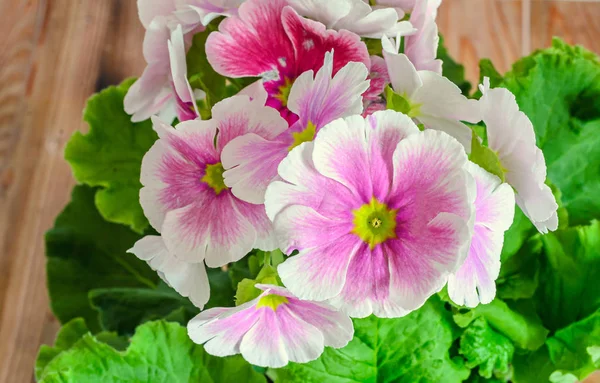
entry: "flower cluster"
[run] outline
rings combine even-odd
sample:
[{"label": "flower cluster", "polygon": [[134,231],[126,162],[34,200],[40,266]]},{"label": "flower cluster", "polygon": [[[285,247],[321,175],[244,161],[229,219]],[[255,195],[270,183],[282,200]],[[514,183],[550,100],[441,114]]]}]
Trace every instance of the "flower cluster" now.
[{"label": "flower cluster", "polygon": [[[446,286],[453,302],[470,308],[494,299],[504,235],[513,222],[515,203],[543,234],[558,227],[557,203],[546,181],[546,165],[530,122],[507,89],[491,88],[485,79],[480,100],[466,98],[457,86],[442,75],[442,61],[436,58],[438,35],[435,19],[440,0],[383,0],[379,1],[345,0],[326,2],[315,0],[139,0],[139,15],[146,30],[144,53],[148,66],[126,96],[125,109],[135,121],[151,118],[159,137],[142,162],[140,202],[151,225],[161,235],[142,238],[130,251],[154,268],[165,282],[202,309],[211,295],[206,268],[226,267],[254,250],[268,252],[280,249],[289,256],[277,266],[266,257],[263,271],[251,284],[238,284],[238,307],[205,309],[187,325],[190,338],[218,357],[239,354],[257,366],[279,367],[292,362],[306,362],[317,358],[327,346],[341,348],[353,338],[352,319],[369,316],[400,317],[422,306],[430,296]],[[233,82],[248,78],[259,78],[238,93],[211,106],[207,95],[212,89],[192,89],[185,57],[194,36],[213,27],[203,47],[212,70]],[[485,143],[467,123],[485,126]],[[480,161],[475,146],[486,151],[486,161]],[[255,289],[256,294],[245,294],[242,288]],[[491,158],[495,163],[496,172],[488,166]]]}]

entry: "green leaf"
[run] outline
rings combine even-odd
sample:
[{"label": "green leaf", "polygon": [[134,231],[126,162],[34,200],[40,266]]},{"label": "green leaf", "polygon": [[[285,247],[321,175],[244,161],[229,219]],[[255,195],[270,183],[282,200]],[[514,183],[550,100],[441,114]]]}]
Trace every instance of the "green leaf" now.
[{"label": "green leaf", "polygon": [[549,378],[551,374],[555,369],[550,359],[547,347],[545,345],[533,353],[517,354],[516,353],[513,359],[513,372],[512,383],[534,383],[549,382]]},{"label": "green leaf", "polygon": [[[482,59],[479,63],[480,76],[479,77],[479,84],[482,84],[485,77],[488,77],[490,80],[490,87],[494,88],[502,85],[503,79],[502,75],[496,69],[491,60],[487,59]],[[473,98],[479,99],[482,95],[480,90],[477,88],[475,93],[473,94]]]},{"label": "green leaf", "polygon": [[290,363],[287,367],[275,370],[269,370],[269,375],[275,382],[298,383],[326,382],[331,383],[372,382],[408,382],[412,383],[439,382],[451,383],[464,381],[469,375],[469,371],[463,364],[461,358],[452,359],[449,350],[456,338],[455,331],[450,314],[444,307],[442,302],[434,296],[421,308],[402,318],[384,319],[372,316],[364,319],[354,320],[355,328],[355,337],[345,348],[339,349],[327,348],[319,359],[305,364]]},{"label": "green leaf", "polygon": [[540,285],[536,294],[539,314],[547,328],[557,330],[590,315],[600,308],[600,252],[600,225],[599,221],[593,221],[589,226],[579,227],[562,230],[542,236],[544,255],[541,259]]},{"label": "green leaf", "polygon": [[491,378],[493,374],[500,375],[505,375],[509,373],[509,367],[513,357],[514,351],[514,347],[511,341],[491,328],[483,318],[476,318],[467,328],[461,336],[459,352],[466,358],[466,366],[472,369],[479,366],[479,374],[486,378]]},{"label": "green leaf", "polygon": [[488,172],[497,176],[503,183],[505,180],[505,170],[502,166],[500,161],[496,153],[488,147],[483,146],[476,134],[472,135],[470,160]]},{"label": "green leaf", "polygon": [[201,346],[193,344],[187,335],[186,329],[175,323],[163,322],[149,322],[137,328],[126,351],[120,352],[99,341],[90,334],[86,334],[67,351],[63,352],[51,361],[44,370],[41,377],[41,383],[94,383],[98,382],[109,383],[134,382],[138,383],[179,382],[235,383],[244,382],[254,383],[265,382],[265,377],[255,371],[252,367],[239,356],[223,358],[215,357],[206,353]]},{"label": "green leaf", "polygon": [[82,337],[89,332],[84,320],[82,318],[78,318],[72,320],[64,325],[57,334],[54,347],[45,345],[42,345],[39,350],[35,365],[35,372],[36,380],[39,380],[46,366],[57,356],[62,352],[69,349]]},{"label": "green leaf", "polygon": [[400,95],[394,92],[390,86],[385,88],[385,93],[387,104],[387,109],[393,110],[407,115],[411,112],[411,106],[407,99]]},{"label": "green leaf", "polygon": [[51,308],[62,324],[76,317],[83,317],[91,331],[96,332],[101,329],[96,311],[89,305],[88,294],[92,289],[121,287],[139,288],[144,287],[154,288],[158,280],[156,273],[149,268],[145,262],[126,252],[141,237],[123,225],[106,222],[98,212],[94,204],[95,189],[85,186],[77,186],[73,191],[71,202],[58,217],[53,228],[46,233],[47,277]]},{"label": "green leaf", "polygon": [[179,319],[183,325],[200,311],[187,300],[165,285],[163,288],[152,289],[144,288],[119,288],[97,289],[90,291],[89,297],[91,304],[99,313],[99,318],[102,328],[124,334],[132,334],[140,323],[167,317],[174,311],[182,308],[184,314]]},{"label": "green leaf", "polygon": [[574,323],[556,332],[554,336],[550,338],[546,342],[549,350],[550,358],[557,369],[561,371],[553,373],[555,380],[562,374],[570,373],[580,379],[584,378],[592,372],[600,368],[600,362],[598,352],[600,348],[600,311],[597,311],[588,317],[580,321]]},{"label": "green leaf", "polygon": [[91,97],[84,112],[84,120],[90,125],[89,133],[76,132],[67,144],[65,151],[65,159],[70,163],[76,180],[89,186],[100,187],[95,196],[95,202],[102,217],[108,221],[127,225],[137,232],[142,233],[149,225],[139,202],[139,191],[142,186],[140,182],[140,171],[142,158],[157,138],[149,120],[139,123],[132,123],[128,114],[124,111],[123,102],[126,93],[133,81],[127,80],[118,86],[112,86]]},{"label": "green leaf", "polygon": [[542,243],[539,234],[530,238],[520,250],[514,255],[503,261],[499,277],[497,281],[497,296],[503,299],[521,299],[533,297],[538,286],[539,282],[540,256],[542,247]]},{"label": "green leaf", "polygon": [[472,86],[465,78],[465,70],[463,65],[459,64],[451,58],[444,44],[444,39],[440,34],[439,47],[438,45],[437,57],[443,61],[443,70],[442,74],[450,80],[459,87],[464,95],[468,95]]},{"label": "green leaf", "polygon": [[538,51],[514,64],[512,71],[506,74],[503,85],[515,94],[518,104],[531,120],[535,129],[538,145],[542,148],[548,167],[548,178],[561,190],[564,204],[568,212],[572,224],[584,224],[595,218],[600,217],[600,180],[597,176],[600,172],[600,72],[600,62],[595,54],[580,47],[570,46],[558,39],[554,39],[552,47],[544,50]]},{"label": "green leaf", "polygon": [[543,344],[549,331],[543,327],[539,318],[535,312],[531,301],[527,300],[522,300],[509,304],[496,297],[490,304],[480,305],[473,309],[464,311],[464,309],[454,315],[455,322],[461,327],[465,328],[476,319],[481,317],[485,319],[492,328],[512,341],[516,347],[527,350],[536,350]]},{"label": "green leaf", "polygon": [[503,263],[510,258],[518,252],[532,234],[537,233],[537,231],[531,222],[517,205],[515,205],[515,214],[513,222],[508,230],[504,233],[504,242],[501,255],[501,260]]}]

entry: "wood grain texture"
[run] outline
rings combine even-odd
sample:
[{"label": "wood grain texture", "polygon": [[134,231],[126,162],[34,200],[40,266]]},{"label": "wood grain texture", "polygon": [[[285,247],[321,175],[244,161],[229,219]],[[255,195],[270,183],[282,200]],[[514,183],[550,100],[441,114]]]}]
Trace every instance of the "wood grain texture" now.
[{"label": "wood grain texture", "polygon": [[[0,6],[0,73],[0,383],[19,383],[33,381],[33,365],[40,343],[51,343],[59,325],[49,310],[45,282],[44,234],[68,200],[74,180],[63,156],[64,145],[74,131],[87,129],[81,118],[86,99],[94,92],[130,76],[139,75],[144,67],[141,49],[143,29],[138,21],[135,0],[1,0]],[[451,54],[466,66],[467,76],[474,83],[478,77],[478,60],[485,57],[491,58],[500,70],[504,71],[528,49],[548,46],[552,35],[558,35],[570,42],[582,43],[596,52],[600,52],[600,3],[580,3],[540,0],[445,0],[439,12],[440,30],[444,35]],[[531,26],[524,10],[524,5],[530,5]]]},{"label": "wood grain texture", "polygon": [[0,130],[4,149],[0,153],[0,349],[0,382],[32,382],[33,365],[40,343],[52,343],[58,324],[49,312],[45,281],[45,265],[43,235],[68,200],[74,182],[69,168],[63,158],[64,145],[74,131],[87,129],[81,118],[86,99],[100,87],[120,82],[125,77],[138,74],[144,66],[140,47],[144,32],[138,25],[135,0],[65,0],[31,1],[3,0],[1,16],[2,20],[0,32],[8,33],[12,38],[3,41],[0,51],[0,100],[6,100],[0,110]]}]

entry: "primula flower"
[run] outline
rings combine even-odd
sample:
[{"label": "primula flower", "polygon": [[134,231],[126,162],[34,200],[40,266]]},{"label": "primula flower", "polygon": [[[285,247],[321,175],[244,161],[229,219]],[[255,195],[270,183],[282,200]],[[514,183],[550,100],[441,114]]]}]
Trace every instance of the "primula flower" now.
[{"label": "primula flower", "polygon": [[209,354],[222,357],[241,353],[244,358],[253,365],[275,368],[285,366],[289,361],[303,363],[316,359],[322,354],[325,346],[340,348],[345,346],[353,337],[353,323],[348,317],[327,304],[299,300],[284,288],[271,285],[256,284],[256,287],[264,291],[258,298],[234,308],[213,308],[200,313],[188,323],[188,334],[193,341],[199,344],[205,343],[204,348]]},{"label": "primula flower", "polygon": [[267,104],[281,111],[282,115],[292,124],[298,118],[287,109],[291,87],[301,73],[311,70],[318,71],[322,66],[325,53],[334,50],[333,75],[350,62],[362,62],[368,67],[370,63],[367,48],[357,35],[345,30],[338,31],[326,30],[323,24],[301,17],[283,0],[248,0],[240,7],[238,16],[228,18],[219,25],[219,32],[211,33],[206,44],[206,52],[208,60],[215,70],[222,75],[233,78],[262,76],[269,97]]},{"label": "primula flower", "polygon": [[363,106],[364,104],[363,116],[367,116],[379,110],[386,110],[386,102],[382,95],[383,91],[389,85],[390,80],[385,60],[379,56],[374,55],[370,57],[371,61],[371,65],[368,78],[370,82],[369,90],[363,94]]},{"label": "primula flower", "polygon": [[397,317],[417,308],[444,285],[450,273],[456,272],[466,257],[471,235],[475,185],[465,167],[467,160],[463,147],[453,138],[445,133],[432,130],[420,131],[407,115],[387,110],[366,117],[356,116],[336,120],[321,130],[313,142],[303,144],[293,150],[279,166],[279,174],[284,181],[275,181],[268,187],[265,204],[268,216],[272,219],[283,252],[290,253],[297,248],[299,254],[289,258],[278,267],[280,277],[289,290],[299,298],[320,301],[331,299],[331,303],[353,317],[365,317],[372,313],[381,317]]},{"label": "primula flower", "polygon": [[506,89],[502,88],[490,89],[489,78],[484,78],[484,84],[479,87],[483,94],[480,101],[484,121],[487,129],[488,147],[495,151],[504,170],[506,181],[516,190],[516,203],[541,233],[557,230],[558,226],[557,203],[550,188],[545,184],[546,174],[546,163],[542,152],[536,145],[536,139],[532,123],[526,115],[520,111],[514,95]]},{"label": "primula flower", "polygon": [[[412,13],[422,0],[375,0],[375,8],[379,8],[390,7],[395,8],[401,17],[406,13]],[[428,8],[428,13],[432,14],[435,20],[437,14],[437,10],[441,4],[442,0],[429,0],[427,8]],[[365,0],[363,1],[367,2],[370,0]]]},{"label": "primula flower", "polygon": [[160,137],[142,160],[140,201],[145,213],[153,227],[161,233],[168,250],[181,260],[188,262],[200,262],[205,259],[208,267],[217,267],[241,258],[252,249],[272,250],[277,247],[272,237],[272,227],[262,207],[246,203],[236,198],[224,184],[221,152],[224,146],[235,137],[249,133],[271,140],[288,126],[276,111],[241,95],[223,100],[212,108],[212,120],[196,120],[179,123],[175,129],[154,117],[154,128]]},{"label": "primula flower", "polygon": [[195,100],[204,97],[204,92],[200,91],[193,92],[187,78],[186,51],[182,27],[179,25],[170,33],[163,18],[154,18],[150,25],[144,40],[144,56],[148,64],[141,77],[131,86],[124,100],[125,111],[132,116],[132,121],[136,122],[145,120],[156,114],[162,113],[160,117],[170,122],[177,115],[181,121],[193,119],[199,116]]},{"label": "primula flower", "polygon": [[417,33],[405,37],[405,47],[404,52],[414,66],[418,70],[426,70],[442,74],[442,60],[436,59],[439,42],[438,28],[435,19],[435,14],[438,8],[430,6],[433,0],[417,0],[410,17],[410,21],[417,30]]},{"label": "primula flower", "polygon": [[203,262],[195,263],[189,263],[181,261],[168,251],[161,236],[146,236],[135,243],[134,247],[127,251],[137,256],[140,259],[146,261],[151,268],[156,271],[162,280],[184,297],[188,297],[193,304],[199,308],[202,309],[209,299],[210,293],[209,283],[207,273]]},{"label": "primula flower", "polygon": [[224,176],[226,185],[232,188],[234,195],[245,201],[261,205],[264,201],[264,194],[269,183],[277,177],[277,167],[290,151],[301,143],[312,140],[321,127],[338,118],[361,113],[363,109],[361,95],[369,86],[369,82],[365,80],[367,76],[367,69],[362,63],[348,63],[333,76],[334,58],[337,54],[327,53],[323,65],[316,75],[310,70],[302,74],[293,84],[288,99],[288,108],[300,118],[288,129],[274,139],[270,140],[251,134],[239,137],[231,141],[223,150],[222,159],[225,170]]},{"label": "primula flower", "polygon": [[481,111],[476,100],[470,100],[461,94],[461,90],[449,80],[437,73],[426,70],[418,71],[406,55],[397,53],[399,46],[394,46],[394,42],[385,37],[381,39],[384,49],[383,53],[394,92],[402,96],[406,101],[406,110],[401,110],[427,128],[444,131],[457,139],[469,152],[471,145],[471,129],[459,121],[466,121],[475,123],[481,121]]},{"label": "primula flower", "polygon": [[370,38],[380,38],[383,36],[394,37],[400,35],[402,36],[416,32],[409,21],[398,21],[399,16],[394,9],[372,9],[370,5],[361,0],[321,1],[323,0],[288,0],[289,4],[301,15],[323,23],[327,28],[337,30],[345,29],[355,33],[360,36]]},{"label": "primula flower", "polygon": [[500,267],[500,256],[504,239],[504,233],[513,222],[515,201],[514,192],[510,186],[477,165],[469,162],[467,168],[476,181],[475,220],[472,240],[467,258],[458,271],[449,277],[448,286],[448,292],[450,297],[456,304],[474,308],[479,303],[485,304],[489,303],[494,299],[496,291],[495,281],[499,275]]}]

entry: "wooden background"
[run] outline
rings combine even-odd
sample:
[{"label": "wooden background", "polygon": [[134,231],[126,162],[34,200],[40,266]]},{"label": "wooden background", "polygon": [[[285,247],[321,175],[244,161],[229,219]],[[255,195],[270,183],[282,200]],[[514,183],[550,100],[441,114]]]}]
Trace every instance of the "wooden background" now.
[{"label": "wooden background", "polygon": [[[144,67],[141,46],[144,31],[137,19],[136,0],[0,0],[0,138],[0,383],[33,382],[33,366],[39,344],[52,342],[59,325],[50,312],[45,285],[45,267],[43,235],[68,200],[74,182],[69,167],[63,159],[63,146],[74,131],[87,129],[80,119],[86,98],[107,85],[119,83],[125,77],[140,74]],[[590,49],[600,53],[600,2],[532,0],[445,0],[439,12],[440,29],[453,56],[466,65],[469,80],[474,81],[478,78],[477,62],[480,58],[489,57],[503,73],[515,60],[534,49],[548,46],[553,35],[561,36],[569,42],[582,44]]]}]

